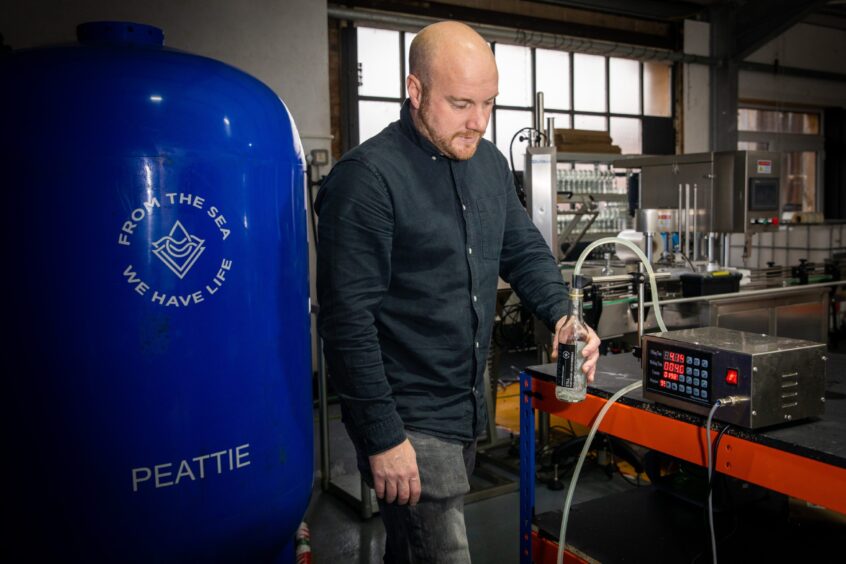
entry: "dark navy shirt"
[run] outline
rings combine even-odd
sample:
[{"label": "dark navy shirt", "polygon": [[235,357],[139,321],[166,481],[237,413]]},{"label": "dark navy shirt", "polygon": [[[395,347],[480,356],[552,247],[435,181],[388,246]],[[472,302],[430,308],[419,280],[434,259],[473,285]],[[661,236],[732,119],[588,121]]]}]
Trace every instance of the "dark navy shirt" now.
[{"label": "dark navy shirt", "polygon": [[415,129],[406,100],[399,120],[345,155],[326,178],[315,201],[319,217],[317,271],[318,325],[331,378],[341,401],[343,418],[349,431],[368,456],[389,449],[405,440],[404,427],[447,438],[471,441],[485,429],[486,417],[482,380],[494,317],[498,275],[511,284],[525,305],[551,328],[569,309],[566,289],[552,254],[517,198],[507,162],[494,145],[483,139],[473,157],[465,162],[447,158]]}]

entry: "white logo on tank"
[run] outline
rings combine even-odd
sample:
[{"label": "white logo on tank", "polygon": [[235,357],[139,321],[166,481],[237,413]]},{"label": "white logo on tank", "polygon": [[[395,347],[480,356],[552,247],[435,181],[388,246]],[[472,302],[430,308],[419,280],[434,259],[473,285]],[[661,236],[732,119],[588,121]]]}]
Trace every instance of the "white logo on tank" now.
[{"label": "white logo on tank", "polygon": [[204,240],[189,233],[177,219],[169,234],[152,243],[153,253],[175,274],[181,279],[187,274],[205,249]]}]

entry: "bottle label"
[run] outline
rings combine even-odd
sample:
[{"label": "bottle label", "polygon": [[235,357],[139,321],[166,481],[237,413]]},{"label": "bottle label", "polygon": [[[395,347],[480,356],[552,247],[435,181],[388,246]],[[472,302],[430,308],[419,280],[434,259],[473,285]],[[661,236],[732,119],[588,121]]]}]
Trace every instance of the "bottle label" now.
[{"label": "bottle label", "polygon": [[571,344],[559,343],[558,348],[558,355],[556,377],[556,385],[567,388],[573,388],[575,384],[575,364],[576,344]]}]

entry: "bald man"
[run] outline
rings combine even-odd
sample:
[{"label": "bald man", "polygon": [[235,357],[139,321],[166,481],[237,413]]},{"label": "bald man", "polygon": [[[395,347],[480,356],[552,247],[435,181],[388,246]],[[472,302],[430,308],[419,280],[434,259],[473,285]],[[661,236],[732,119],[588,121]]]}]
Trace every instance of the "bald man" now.
[{"label": "bald man", "polygon": [[[509,282],[521,299],[556,335],[570,312],[566,288],[551,252],[518,200],[507,162],[494,145],[482,139],[499,89],[496,63],[488,44],[470,28],[457,22],[441,22],[424,28],[412,41],[406,99],[399,120],[345,155],[335,166],[318,193],[319,233],[317,279],[320,309],[318,324],[332,380],[340,398],[344,423],[357,450],[359,470],[376,491],[386,531],[386,562],[470,562],[463,512],[463,497],[469,490],[477,438],[486,428],[483,379],[493,320],[498,276]],[[582,370],[592,379],[600,342],[592,333]]]}]

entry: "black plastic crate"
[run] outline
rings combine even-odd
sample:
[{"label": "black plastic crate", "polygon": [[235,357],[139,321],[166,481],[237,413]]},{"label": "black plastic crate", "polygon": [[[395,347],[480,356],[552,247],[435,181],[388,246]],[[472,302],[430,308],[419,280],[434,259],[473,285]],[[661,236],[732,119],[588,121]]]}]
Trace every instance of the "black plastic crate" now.
[{"label": "black plastic crate", "polygon": [[742,276],[739,272],[719,271],[707,273],[692,273],[682,274],[680,278],[682,285],[682,293],[683,297],[710,295],[738,292]]}]

